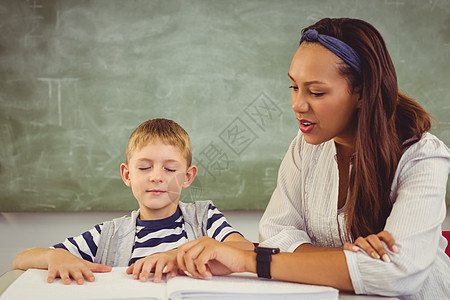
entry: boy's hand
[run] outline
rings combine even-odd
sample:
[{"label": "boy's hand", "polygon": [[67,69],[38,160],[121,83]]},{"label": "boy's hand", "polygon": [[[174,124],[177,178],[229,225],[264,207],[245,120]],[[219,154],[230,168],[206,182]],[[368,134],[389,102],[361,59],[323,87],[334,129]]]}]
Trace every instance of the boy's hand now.
[{"label": "boy's hand", "polygon": [[370,235],[364,238],[359,236],[354,243],[344,243],[344,250],[347,250],[355,252],[362,250],[375,259],[380,259],[386,262],[392,262],[388,254],[381,241],[385,242],[390,250],[395,253],[398,253],[398,248],[395,243],[395,241],[391,234],[387,231],[382,231],[381,233],[375,234]]},{"label": "boy's hand", "polygon": [[53,249],[47,253],[48,275],[47,282],[52,283],[56,277],[60,277],[64,284],[71,284],[71,278],[76,281],[76,283],[80,285],[84,283],[85,279],[93,283],[95,279],[93,272],[110,272],[112,268],[109,266],[89,262],[75,256],[68,251],[63,249]]},{"label": "boy's hand", "polygon": [[177,262],[177,249],[173,249],[165,252],[158,253],[142,258],[138,260],[129,267],[126,271],[127,274],[133,274],[133,279],[140,279],[140,281],[145,282],[147,281],[151,272],[154,272],[153,282],[157,283],[161,281],[162,275],[169,272],[171,277],[175,277],[178,273]]}]

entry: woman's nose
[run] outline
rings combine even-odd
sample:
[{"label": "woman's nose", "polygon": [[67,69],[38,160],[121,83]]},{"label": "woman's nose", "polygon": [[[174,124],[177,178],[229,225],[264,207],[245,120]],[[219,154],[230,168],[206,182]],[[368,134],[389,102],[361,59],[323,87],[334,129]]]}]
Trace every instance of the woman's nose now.
[{"label": "woman's nose", "polygon": [[300,92],[298,92],[292,95],[292,97],[291,102],[292,100],[292,110],[297,113],[304,113],[308,111],[310,107],[308,102],[305,98],[303,94]]}]

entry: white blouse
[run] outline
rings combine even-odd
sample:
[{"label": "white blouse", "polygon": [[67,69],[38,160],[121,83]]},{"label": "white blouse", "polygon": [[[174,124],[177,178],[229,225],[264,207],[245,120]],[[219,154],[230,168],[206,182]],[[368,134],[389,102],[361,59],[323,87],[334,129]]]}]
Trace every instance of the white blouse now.
[{"label": "white blouse", "polygon": [[[450,171],[450,151],[445,144],[430,133],[426,133],[419,141],[408,148],[401,158],[391,188],[392,210],[384,228],[392,234],[400,251],[396,254],[387,249],[392,262],[388,263],[371,258],[362,250],[358,252],[344,251],[354,290],[358,294],[371,294],[391,296],[398,296],[402,299],[450,299],[450,258],[444,253],[447,243],[441,232],[441,226],[446,216],[445,192],[448,175]],[[303,135],[300,131],[293,141],[280,166],[276,188],[260,222],[259,231],[261,246],[278,247],[285,252],[292,252],[304,242],[323,247],[342,247],[345,242],[352,242],[346,230],[345,209],[337,210],[339,174],[336,159],[336,148],[333,140],[317,145],[312,145],[305,142]]]}]

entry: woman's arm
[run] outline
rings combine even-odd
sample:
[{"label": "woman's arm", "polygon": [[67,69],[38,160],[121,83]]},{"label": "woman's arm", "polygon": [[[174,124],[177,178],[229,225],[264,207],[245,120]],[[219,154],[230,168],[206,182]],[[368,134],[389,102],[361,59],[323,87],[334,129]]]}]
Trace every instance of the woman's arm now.
[{"label": "woman's arm", "polygon": [[251,250],[251,252],[254,248],[254,244],[246,239],[241,235],[237,233],[232,233],[225,238],[223,242],[224,243],[233,247],[235,247],[244,250]]},{"label": "woman's arm", "polygon": [[344,254],[343,249],[323,248],[315,251],[311,251],[290,253],[280,253],[272,256],[271,273],[273,278],[286,281],[292,281],[311,284],[331,286],[343,291],[354,291],[348,270]]},{"label": "woman's arm", "polygon": [[[274,279],[320,285],[332,286],[341,290],[345,290],[352,291],[353,289],[346,263],[344,254],[342,249],[333,249],[329,248],[325,251],[321,251],[294,253],[280,253],[272,256],[271,269],[271,274]],[[228,269],[229,273],[234,272],[249,272],[256,273],[256,253],[253,251],[248,251],[235,248],[206,237],[182,245],[179,249],[177,259],[179,268],[190,273],[194,276],[202,277],[210,277],[217,274],[217,270]]]},{"label": "woman's arm", "polygon": [[398,248],[398,254],[386,247],[391,263],[385,263],[380,260],[374,260],[362,251],[355,252],[345,251],[347,263],[354,288],[356,293],[363,294],[395,295],[419,293],[426,281],[430,284],[430,280],[436,284],[432,289],[442,289],[444,280],[430,270],[445,270],[445,263],[440,260],[441,265],[436,265],[438,254],[444,250],[438,248],[441,235],[441,225],[445,217],[445,197],[446,185],[450,162],[449,150],[438,139],[426,136],[422,140],[411,146],[403,155],[398,166],[391,190],[391,196],[394,202],[391,212],[384,229],[392,234]]},{"label": "woman's arm", "polygon": [[305,229],[306,227],[304,217],[301,213],[302,211],[303,185],[301,165],[302,165],[302,156],[300,155],[302,146],[302,132],[293,140],[281,163],[278,174],[277,185],[267,206],[259,224],[259,242],[261,246],[268,247],[277,247],[283,252],[292,252],[299,246],[305,243],[312,243]]}]

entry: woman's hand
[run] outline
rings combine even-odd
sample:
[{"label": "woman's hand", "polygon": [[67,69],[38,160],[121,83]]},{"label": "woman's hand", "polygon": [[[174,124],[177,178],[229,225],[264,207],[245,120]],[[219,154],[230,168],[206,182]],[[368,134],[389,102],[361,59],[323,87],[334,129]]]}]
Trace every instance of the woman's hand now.
[{"label": "woman's hand", "polygon": [[142,258],[138,260],[129,267],[126,271],[127,274],[133,274],[133,279],[140,279],[140,281],[145,282],[147,281],[151,272],[154,272],[153,282],[157,283],[161,281],[162,275],[169,272],[171,277],[175,277],[178,273],[177,262],[177,249],[173,249],[165,252],[158,253]]},{"label": "woman's hand", "polygon": [[343,248],[350,251],[357,252],[360,250],[362,250],[375,259],[380,259],[386,262],[392,262],[388,254],[381,241],[385,242],[390,250],[395,253],[399,252],[398,248],[395,243],[395,241],[391,234],[387,231],[382,231],[381,233],[375,234],[370,235],[364,238],[359,236],[354,243],[345,243]]},{"label": "woman's hand", "polygon": [[242,272],[246,271],[246,263],[248,262],[253,251],[245,251],[218,241],[214,239],[205,236],[193,241],[187,243],[178,248],[177,260],[179,269],[186,271],[191,275],[196,277],[205,278],[213,277],[211,275],[224,275],[236,272]]}]

